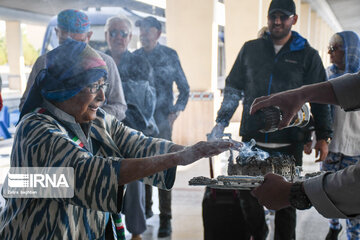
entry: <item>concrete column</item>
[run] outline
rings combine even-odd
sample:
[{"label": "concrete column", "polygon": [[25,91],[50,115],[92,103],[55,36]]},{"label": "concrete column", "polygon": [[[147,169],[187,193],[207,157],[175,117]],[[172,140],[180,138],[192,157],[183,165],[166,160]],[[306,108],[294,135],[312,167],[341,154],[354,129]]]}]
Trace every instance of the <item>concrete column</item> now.
[{"label": "concrete column", "polygon": [[300,34],[307,39],[309,39],[310,35],[311,21],[311,8],[309,3],[301,3],[300,8],[298,11],[300,13],[301,17],[299,20],[300,20]]},{"label": "concrete column", "polygon": [[325,46],[324,50],[325,52],[325,56],[323,60],[324,67],[326,68],[330,65],[330,61],[329,57],[328,50],[329,41],[332,35],[331,33],[331,29],[327,23],[326,22],[325,31],[326,41],[324,41]]},{"label": "concrete column", "polygon": [[323,20],[322,19],[321,29],[322,27],[321,34],[323,37],[321,43],[321,47],[323,63],[325,64],[327,61],[328,57],[327,50],[329,39],[328,33],[327,30],[327,23]]},{"label": "concrete column", "polygon": [[322,33],[322,21],[323,21],[321,17],[322,16],[317,15],[316,22],[316,24],[318,27],[316,34],[316,48],[319,52],[319,53],[321,57],[321,50],[323,38]]},{"label": "concrete column", "polygon": [[301,26],[301,20],[302,16],[301,11],[301,0],[294,0],[296,7],[296,13],[298,16],[298,20],[296,24],[292,27],[292,30],[299,32],[300,32]]},{"label": "concrete column", "polygon": [[226,62],[226,72],[229,73],[234,62],[243,44],[247,41],[253,39],[257,37],[257,33],[261,25],[261,19],[259,15],[262,5],[262,1],[256,0],[225,0],[225,17],[226,21],[225,32],[225,40]]},{"label": "concrete column", "polygon": [[315,48],[317,48],[316,43],[317,33],[318,27],[316,23],[317,15],[318,14],[314,11],[311,11],[310,18],[310,44]]},{"label": "concrete column", "polygon": [[8,80],[10,89],[18,90],[22,92],[25,88],[26,82],[24,71],[24,59],[22,49],[22,36],[20,22],[16,21],[6,21],[6,38],[8,58],[9,70]]},{"label": "concrete column", "polygon": [[218,34],[218,25],[214,22],[215,0],[183,0],[179,1],[175,0],[167,0],[166,15],[166,21],[167,42],[168,46],[175,49],[178,53],[181,63],[190,86],[191,96],[185,111],[181,113],[174,125],[173,132],[173,140],[178,143],[183,144],[191,144],[199,140],[204,140],[206,137],[206,133],[210,132],[214,124],[214,118],[216,109],[214,107],[214,91],[217,87],[217,56]]},{"label": "concrete column", "polygon": [[260,29],[265,26],[267,27],[267,21],[268,11],[271,1],[272,0],[260,0],[260,6],[261,8],[259,12],[260,24],[259,29]]}]

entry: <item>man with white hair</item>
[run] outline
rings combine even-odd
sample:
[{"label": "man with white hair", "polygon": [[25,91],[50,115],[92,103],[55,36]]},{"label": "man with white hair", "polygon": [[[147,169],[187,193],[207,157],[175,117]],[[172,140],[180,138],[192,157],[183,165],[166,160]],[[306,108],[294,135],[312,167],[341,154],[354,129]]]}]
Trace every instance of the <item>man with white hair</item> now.
[{"label": "man with white hair", "polygon": [[[109,49],[106,53],[113,57],[121,77],[126,101],[128,105],[128,109],[126,112],[126,118],[122,121],[125,125],[142,132],[148,136],[153,136],[159,133],[154,117],[156,102],[156,92],[154,87],[153,70],[149,62],[143,57],[135,55],[127,49],[132,37],[132,27],[131,22],[127,19],[119,16],[115,16],[108,19],[105,26],[105,36]],[[145,204],[145,189],[144,184],[140,181],[134,181],[126,185],[128,186],[125,194],[122,212],[125,216],[126,227],[132,235],[132,240],[141,239],[141,235],[146,229]]]}]

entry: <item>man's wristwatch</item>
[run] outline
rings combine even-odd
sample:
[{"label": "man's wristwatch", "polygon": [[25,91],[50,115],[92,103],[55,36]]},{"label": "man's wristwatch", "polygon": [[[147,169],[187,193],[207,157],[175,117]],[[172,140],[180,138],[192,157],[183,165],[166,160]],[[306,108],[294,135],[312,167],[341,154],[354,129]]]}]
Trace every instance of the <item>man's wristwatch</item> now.
[{"label": "man's wristwatch", "polygon": [[330,144],[331,142],[331,138],[330,137],[324,140],[327,142],[325,143]]},{"label": "man's wristwatch", "polygon": [[290,194],[289,201],[292,207],[297,208],[295,209],[303,210],[308,209],[312,207],[312,205],[310,201],[304,191],[302,186],[302,182],[297,182],[293,183],[290,190]]}]

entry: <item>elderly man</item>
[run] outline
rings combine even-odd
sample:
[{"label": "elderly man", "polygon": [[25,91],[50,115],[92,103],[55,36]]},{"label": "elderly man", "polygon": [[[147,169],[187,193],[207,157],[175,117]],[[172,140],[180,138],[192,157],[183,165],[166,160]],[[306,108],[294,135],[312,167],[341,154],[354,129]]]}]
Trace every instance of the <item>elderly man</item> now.
[{"label": "elderly man", "polygon": [[[126,112],[126,118],[122,121],[125,125],[142,132],[146,135],[151,136],[157,135],[158,131],[154,117],[154,113],[156,104],[156,92],[154,87],[153,72],[152,68],[149,62],[143,57],[135,55],[128,51],[128,45],[132,37],[132,29],[131,22],[127,19],[116,16],[108,19],[105,26],[105,36],[109,49],[106,53],[112,56],[118,68],[121,77],[126,101],[128,105],[128,109]],[[122,213],[126,216],[125,220],[127,229],[133,235],[131,239],[141,239],[141,235],[146,229],[145,204],[145,188],[143,183],[139,181],[135,181],[128,184],[124,200]]]},{"label": "elderly man", "polygon": [[[217,124],[212,131],[212,136],[221,137],[241,99],[243,103],[243,112],[240,131],[243,141],[256,140],[258,147],[272,154],[279,152],[283,154],[294,156],[297,165],[302,166],[302,153],[307,139],[300,128],[290,128],[271,133],[262,133],[254,130],[254,121],[248,113],[252,102],[255,98],[317,82],[326,81],[326,74],[319,55],[299,33],[290,30],[296,23],[298,18],[293,0],[272,0],[268,10],[268,31],[261,38],[246,42],[242,48],[226,81],[224,99],[216,120]],[[315,122],[316,136],[318,141],[315,147],[320,153],[321,160],[325,159],[328,151],[328,140],[332,136],[331,125],[330,108],[326,105],[312,104],[311,109]],[[263,209],[252,196],[244,191],[242,205],[254,239],[266,239],[267,229]],[[290,207],[275,212],[275,240],[284,239],[288,240],[295,239],[296,215],[295,208]],[[244,207],[248,205],[253,208]]]},{"label": "elderly man", "polygon": [[[143,47],[133,53],[145,57],[150,63],[154,70],[155,85],[157,97],[155,113],[155,118],[159,131],[158,137],[171,140],[173,124],[180,112],[184,110],[188,100],[189,94],[189,86],[183,71],[176,51],[168,47],[162,45],[158,43],[162,27],[159,21],[153,17],[148,17],[136,22],[136,26],[140,27],[140,40]],[[165,237],[171,235],[171,192],[159,190],[160,226],[158,234],[159,237]],[[151,205],[151,187],[146,187],[146,206],[147,216],[152,216]],[[174,106],[173,102],[173,83],[175,82],[179,91],[179,96]]]},{"label": "elderly man", "polygon": [[[87,15],[83,12],[71,9],[67,9],[59,13],[57,17],[57,27],[55,29],[60,45],[69,37],[75,40],[87,43],[89,42],[92,35],[92,31],[90,31],[90,23]],[[110,86],[105,93],[106,97],[106,101],[103,107],[105,111],[113,115],[118,119],[121,120],[125,118],[125,112],[127,108],[119,75],[114,62],[111,57],[99,51],[97,51],[105,62],[108,68],[108,81]],[[19,109],[21,110],[38,73],[46,67],[46,54],[38,58],[33,67],[28,80],[26,89],[20,101]]]}]

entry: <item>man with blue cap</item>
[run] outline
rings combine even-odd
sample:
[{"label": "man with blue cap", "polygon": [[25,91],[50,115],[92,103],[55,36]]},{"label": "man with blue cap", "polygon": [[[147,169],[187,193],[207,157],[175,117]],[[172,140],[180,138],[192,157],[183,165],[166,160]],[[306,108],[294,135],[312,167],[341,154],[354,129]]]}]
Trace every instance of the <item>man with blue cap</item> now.
[{"label": "man with blue cap", "polygon": [[[92,35],[92,31],[90,29],[90,23],[88,17],[84,12],[72,9],[68,9],[60,12],[57,17],[57,27],[55,29],[60,45],[64,43],[67,38],[71,38],[78,41],[88,43]],[[106,112],[111,114],[121,121],[125,118],[125,113],[127,109],[127,105],[124,96],[120,77],[115,63],[111,57],[104,53],[97,51],[106,64],[108,69],[108,77],[109,87],[105,93],[106,99],[103,108]],[[38,58],[33,67],[28,80],[26,89],[20,101],[19,109],[21,110],[38,73],[46,67],[46,54]]]}]

